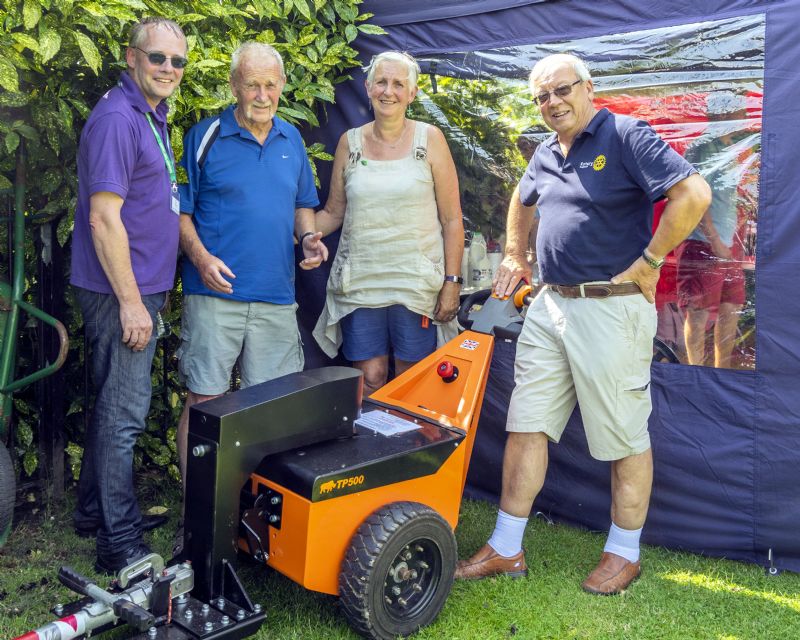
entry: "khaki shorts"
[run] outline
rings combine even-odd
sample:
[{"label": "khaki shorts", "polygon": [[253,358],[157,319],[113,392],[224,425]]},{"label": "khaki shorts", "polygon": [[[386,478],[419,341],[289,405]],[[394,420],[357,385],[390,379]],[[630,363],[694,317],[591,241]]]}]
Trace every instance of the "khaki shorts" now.
[{"label": "khaki shorts", "polygon": [[202,395],[216,395],[224,393],[229,389],[231,372],[235,363],[239,362],[242,388],[302,370],[304,365],[303,352],[296,317],[297,304],[281,305],[259,302],[244,302],[203,295],[184,296],[181,334],[182,342],[178,352],[179,371],[190,391]]},{"label": "khaki shorts", "polygon": [[508,414],[507,430],[514,432],[544,432],[553,442],[558,442],[575,405],[579,404],[590,452],[593,458],[600,460],[615,460],[642,453],[650,447],[647,421],[652,408],[649,388],[653,343],[657,323],[655,307],[641,295],[627,295],[604,298],[567,299],[545,288],[530,306],[517,346],[515,365],[515,388],[512,394]]}]

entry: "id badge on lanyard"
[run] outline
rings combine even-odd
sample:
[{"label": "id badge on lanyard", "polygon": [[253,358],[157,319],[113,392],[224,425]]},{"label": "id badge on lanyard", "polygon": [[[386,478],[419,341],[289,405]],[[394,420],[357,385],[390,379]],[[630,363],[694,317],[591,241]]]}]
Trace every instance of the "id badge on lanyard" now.
[{"label": "id badge on lanyard", "polygon": [[169,175],[171,188],[170,189],[170,210],[178,216],[180,213],[180,200],[174,162],[152,120],[150,113],[146,113],[145,116],[155,137],[162,155]]},{"label": "id badge on lanyard", "polygon": [[178,189],[178,186],[176,182],[172,182],[171,184],[170,205],[171,211],[177,215],[181,214],[180,213],[180,201]]}]

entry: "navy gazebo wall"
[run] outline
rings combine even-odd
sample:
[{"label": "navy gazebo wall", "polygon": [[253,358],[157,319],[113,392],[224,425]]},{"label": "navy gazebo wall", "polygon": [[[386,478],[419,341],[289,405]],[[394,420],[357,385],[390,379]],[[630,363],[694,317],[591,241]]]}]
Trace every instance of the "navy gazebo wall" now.
[{"label": "navy gazebo wall", "polygon": [[[800,93],[795,71],[800,67],[800,44],[795,31],[800,18],[800,1],[702,0],[671,2],[636,0],[605,2],[493,0],[481,3],[447,0],[430,8],[431,3],[367,0],[363,5],[390,34],[382,37],[362,37],[355,42],[364,59],[386,48],[404,49],[417,56],[520,44],[543,43],[756,13],[766,14],[766,45],[756,283],[757,371],[751,372],[661,364],[653,364],[654,411],[650,424],[656,465],[652,506],[645,532],[646,542],[765,564],[771,548],[777,567],[800,571],[800,502],[797,495],[800,478],[800,395],[797,391],[800,299],[793,291],[800,261],[800,212],[800,132],[795,115]],[[602,531],[609,525],[608,466],[590,459],[576,412],[559,447],[551,447],[551,464],[544,490],[535,507],[562,521]],[[497,344],[469,478],[469,491],[474,497],[498,498],[505,417],[512,378],[513,344]],[[329,108],[329,123],[320,136],[332,149],[344,129],[369,121],[362,75],[356,73],[353,81],[338,87],[336,106]]]}]

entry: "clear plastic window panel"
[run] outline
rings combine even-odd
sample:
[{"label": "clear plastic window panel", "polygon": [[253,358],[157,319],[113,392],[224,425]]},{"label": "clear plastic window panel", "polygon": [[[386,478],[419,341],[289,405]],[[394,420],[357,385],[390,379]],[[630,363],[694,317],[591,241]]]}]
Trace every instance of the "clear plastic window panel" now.
[{"label": "clear plastic window panel", "polygon": [[[423,57],[419,96],[412,108],[416,118],[438,125],[446,134],[458,171],[467,236],[480,232],[492,253],[502,251],[508,200],[536,147],[550,135],[531,99],[527,79],[534,62],[550,53],[571,52],[585,60],[593,75],[596,106],[647,121],[678,152],[688,159],[706,179],[713,191],[712,204],[691,236],[668,255],[657,290],[658,330],[654,358],[666,362],[740,369],[755,369],[755,272],[764,60],[764,18],[763,14],[550,43]],[[664,202],[654,205],[653,226],[657,227]]]}]

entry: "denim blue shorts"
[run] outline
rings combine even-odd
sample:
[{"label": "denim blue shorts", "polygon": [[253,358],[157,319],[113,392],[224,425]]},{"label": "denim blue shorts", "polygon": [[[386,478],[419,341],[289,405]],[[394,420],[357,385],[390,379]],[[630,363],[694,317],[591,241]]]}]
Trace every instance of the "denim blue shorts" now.
[{"label": "denim blue shorts", "polygon": [[393,305],[388,307],[376,308],[359,308],[343,318],[340,324],[343,336],[343,354],[350,362],[361,361],[389,354],[390,346],[393,350],[394,357],[402,361],[415,362],[427,356],[436,349],[437,333],[433,321],[426,317],[411,311],[401,305]]}]

